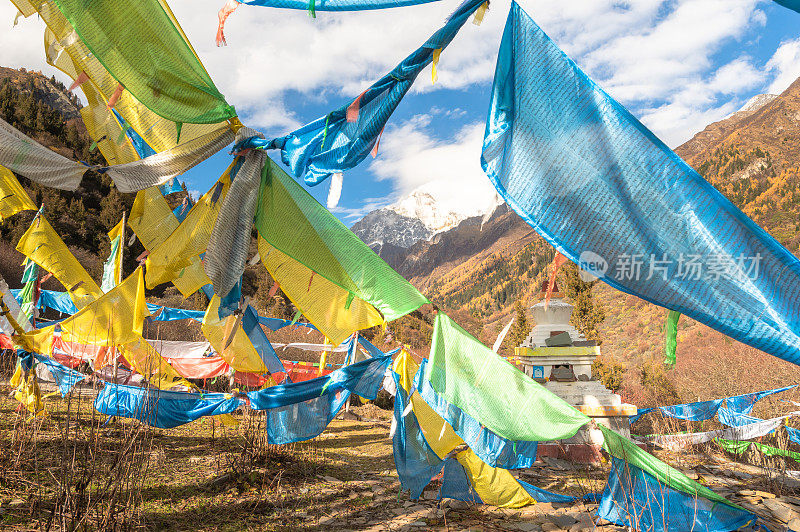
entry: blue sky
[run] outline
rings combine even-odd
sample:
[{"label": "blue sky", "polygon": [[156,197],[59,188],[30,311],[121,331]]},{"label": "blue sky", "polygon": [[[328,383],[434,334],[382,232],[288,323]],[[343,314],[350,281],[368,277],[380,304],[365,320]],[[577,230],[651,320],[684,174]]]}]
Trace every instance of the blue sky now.
[{"label": "blue sky", "polygon": [[[568,0],[526,0],[519,3],[583,69],[673,148],[710,123],[728,116],[755,94],[782,92],[800,73],[800,15],[767,0]],[[244,123],[271,136],[282,135],[348,102],[421,44],[459,3],[453,0],[378,12],[320,13],[312,20],[304,12],[242,6],[229,17],[226,28],[228,46],[217,48],[213,43],[221,0],[174,0],[169,3],[220,90],[237,109]],[[431,85],[429,69],[423,72],[386,127],[378,157],[345,174],[342,198],[334,212],[349,225],[372,208],[388,205],[418,189],[431,193],[447,209],[472,215],[491,204],[495,195],[481,171],[478,160],[496,54],[510,0],[494,0],[480,28],[468,23],[441,57],[437,84]],[[66,79],[43,62],[42,23],[33,16],[0,35],[0,65],[36,69]],[[190,191],[205,192],[231,160],[227,152],[217,155],[184,176]],[[16,10],[10,3],[0,8],[0,17],[11,26]],[[310,190],[324,204],[328,182]]]}]

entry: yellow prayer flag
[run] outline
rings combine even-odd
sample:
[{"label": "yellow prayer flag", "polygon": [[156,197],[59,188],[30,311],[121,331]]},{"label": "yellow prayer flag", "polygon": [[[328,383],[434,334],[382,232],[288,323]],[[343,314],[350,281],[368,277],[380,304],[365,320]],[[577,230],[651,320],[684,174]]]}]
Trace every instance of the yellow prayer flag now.
[{"label": "yellow prayer flag", "polygon": [[119,351],[128,363],[150,383],[160,389],[168,389],[177,385],[183,385],[194,388],[192,384],[187,381],[171,367],[149,342],[139,335],[135,340],[125,345],[118,347]]},{"label": "yellow prayer flag", "polygon": [[116,287],[59,324],[63,340],[73,342],[103,346],[121,346],[138,340],[142,334],[144,318],[150,315],[145,302],[144,279],[142,268],[138,267],[136,271]]},{"label": "yellow prayer flag", "polygon": [[308,320],[313,324],[330,340],[333,345],[337,345],[348,338],[353,332],[381,324],[384,320],[380,313],[370,304],[322,276],[317,274],[307,267],[269,244],[266,240],[258,236],[258,247],[261,261],[286,295]]},{"label": "yellow prayer flag", "polygon": [[506,508],[518,508],[536,503],[535,499],[525,490],[508,470],[492,467],[481,460],[472,450],[468,449],[457,454],[456,459],[463,466],[472,485],[478,495],[485,504]]},{"label": "yellow prayer flag", "polygon": [[268,371],[264,363],[250,340],[241,326],[241,321],[233,314],[223,319],[219,318],[218,311],[221,299],[215,295],[212,299],[206,311],[201,330],[216,352],[233,368],[239,371],[257,373],[263,373]]},{"label": "yellow prayer flag", "polygon": [[[153,288],[159,284],[187,277],[192,278],[194,282],[188,288],[194,288],[191,293],[210,281],[202,270],[202,264],[199,259],[199,255],[205,252],[222,202],[230,186],[230,171],[236,161],[235,159],[217,182],[191,209],[184,220],[163,242],[153,248],[147,258],[147,288]],[[191,295],[181,291],[186,296]]]},{"label": "yellow prayer flag", "polygon": [[31,199],[25,191],[13,173],[7,168],[0,166],[0,222],[19,212],[26,210],[37,210],[37,208]]},{"label": "yellow prayer flag", "polygon": [[[178,228],[179,223],[163,196],[157,187],[151,187],[138,192],[129,217],[128,224],[147,251],[152,251],[165,242],[170,235]],[[171,281],[186,298],[195,292],[201,287],[210,282],[204,272],[202,263],[197,255],[189,260],[190,265],[180,272],[178,277]]]},{"label": "yellow prayer flag", "polygon": [[[503,507],[516,508],[535,503],[535,501],[516,480],[509,471],[487,465],[469,448],[456,454],[456,458],[465,469],[468,477],[476,492],[485,503]],[[410,398],[414,415],[426,441],[431,449],[439,458],[444,459],[460,445],[465,443],[461,437],[456,434],[452,427],[427,404],[418,392],[414,391]],[[400,386],[408,393],[412,390],[414,378],[420,368],[404,348],[394,362],[393,370],[399,375]]]},{"label": "yellow prayer flag", "polygon": [[70,251],[43,215],[38,215],[33,221],[30,227],[23,235],[17,245],[16,249],[58,279],[70,294],[71,298],[79,310],[101,296],[103,292]]}]

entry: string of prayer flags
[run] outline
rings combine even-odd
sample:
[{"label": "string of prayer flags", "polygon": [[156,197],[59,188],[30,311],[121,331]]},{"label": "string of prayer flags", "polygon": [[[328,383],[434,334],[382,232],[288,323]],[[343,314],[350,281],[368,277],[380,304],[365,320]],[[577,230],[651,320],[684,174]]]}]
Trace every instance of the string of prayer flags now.
[{"label": "string of prayer flags", "polygon": [[469,18],[484,3],[479,0],[465,0],[447,20],[444,26],[432,35],[423,45],[408,56],[390,72],[372,85],[357,98],[358,114],[355,121],[352,101],[285,136],[268,141],[251,139],[243,147],[257,147],[269,149],[280,149],[283,163],[289,166],[291,172],[295,177],[303,178],[308,185],[318,185],[332,174],[353,168],[361,162],[373,151],[387,122],[421,71],[430,64],[450,43]]}]

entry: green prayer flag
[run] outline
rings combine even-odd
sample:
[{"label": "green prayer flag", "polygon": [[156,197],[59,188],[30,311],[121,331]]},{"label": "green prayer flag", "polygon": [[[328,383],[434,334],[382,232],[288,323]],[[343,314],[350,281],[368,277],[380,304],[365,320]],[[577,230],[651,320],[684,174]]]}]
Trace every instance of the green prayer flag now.
[{"label": "green prayer flag", "polygon": [[36,283],[38,279],[38,265],[29,259],[26,263],[22,278],[22,282],[25,283],[21,292],[20,310],[27,316],[28,320],[32,320],[34,312],[35,303],[33,298]]},{"label": "green prayer flag", "polygon": [[678,311],[670,310],[668,314],[665,326],[665,364],[673,366],[676,364],[677,331],[678,321],[681,315]]},{"label": "green prayer flag", "polygon": [[120,246],[121,237],[117,236],[111,243],[111,252],[108,258],[104,263],[103,272],[101,283],[101,290],[106,293],[115,287],[118,281],[117,277]]},{"label": "green prayer flag", "polygon": [[633,442],[599,423],[598,428],[602,431],[604,438],[603,448],[613,456],[643,470],[661,483],[671,488],[694,497],[701,497],[736,508],[743,509],[708,488],[690,479],[683,473],[663,462],[638,446]]},{"label": "green prayer flag", "polygon": [[753,444],[760,452],[766,456],[781,456],[790,458],[796,461],[800,462],[800,453],[788,450],[781,449],[756,442],[746,441],[740,441],[728,440],[720,438],[715,438],[715,443],[724,450],[733,454],[741,455]]},{"label": "green prayer flag", "polygon": [[329,281],[369,303],[382,313],[387,321],[394,320],[417,309],[428,301],[418,290],[374,253],[371,249],[272,160],[268,158],[264,167],[255,224],[260,236],[275,248]]},{"label": "green prayer flag", "polygon": [[590,420],[587,416],[527,376],[473,337],[440,310],[435,319],[430,357],[426,378],[430,381],[433,388],[446,400],[477,420],[490,430],[509,440],[532,441],[545,441],[570,438]]},{"label": "green prayer flag", "polygon": [[62,14],[67,18],[82,41],[109,73],[115,79],[140,102],[155,113],[166,119],[176,122],[209,124],[222,122],[236,116],[235,110],[225,101],[184,36],[171,13],[157,0],[142,0],[121,3],[116,0],[53,0]]}]

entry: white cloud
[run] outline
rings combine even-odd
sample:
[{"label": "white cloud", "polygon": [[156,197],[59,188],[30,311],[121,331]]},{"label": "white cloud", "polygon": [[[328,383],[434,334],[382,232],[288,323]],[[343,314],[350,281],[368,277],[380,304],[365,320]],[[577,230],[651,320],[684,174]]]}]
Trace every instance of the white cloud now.
[{"label": "white cloud", "polygon": [[[800,39],[784,42],[764,67],[743,53],[733,58],[721,49],[745,43],[767,23],[763,0],[573,0],[561,3],[550,0],[521,0],[521,4],[551,38],[608,91],[628,107],[671,146],[679,144],[710,122],[724,117],[757,92],[782,90],[800,74]],[[218,87],[239,111],[245,122],[271,135],[280,135],[301,125],[298,102],[312,100],[333,108],[347,102],[424,42],[455,8],[456,2],[437,2],[412,7],[370,12],[320,13],[312,20],[304,12],[243,5],[226,21],[227,47],[215,47],[216,14],[224,0],[170,0],[171,7]],[[459,168],[465,182],[486,182],[477,163],[482,127],[468,124],[454,139],[437,139],[421,117],[401,125],[390,121],[383,142],[381,158],[370,165],[379,179],[393,180],[393,196],[411,191],[432,179],[451,184],[457,182],[450,169]],[[418,93],[438,90],[486,88],[492,79],[497,51],[510,0],[494,0],[480,28],[468,22],[441,57],[437,85],[430,83],[430,68],[422,73],[411,91]],[[44,62],[41,36],[44,25],[34,16],[20,21],[19,27],[0,33],[0,65],[55,71]],[[420,110],[455,121],[483,120],[483,109]],[[0,20],[12,21],[17,10],[9,3],[0,6]]]},{"label": "white cloud", "polygon": [[766,66],[768,70],[774,72],[774,78],[767,91],[773,94],[781,94],[793,82],[800,76],[800,39],[787,41],[782,43],[768,62]]},{"label": "white cloud", "polygon": [[0,25],[3,29],[0,33],[0,65],[12,68],[18,68],[22,67],[28,70],[41,71],[48,77],[54,75],[64,82],[68,77],[46,63],[44,54],[43,35],[45,26],[35,15],[27,18],[20,17],[17,26],[12,27],[17,13],[17,8],[9,2],[2,2],[0,6]]},{"label": "white cloud", "polygon": [[484,125],[480,123],[467,124],[448,139],[440,140],[431,135],[431,121],[429,115],[417,115],[411,119],[386,130],[381,143],[380,156],[371,163],[370,168],[380,180],[392,180],[393,189],[389,199],[398,199],[418,190],[431,194],[445,211],[474,215],[494,204],[495,192],[481,168],[479,160],[483,138]]}]

